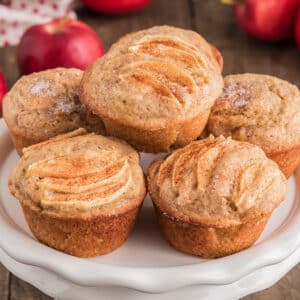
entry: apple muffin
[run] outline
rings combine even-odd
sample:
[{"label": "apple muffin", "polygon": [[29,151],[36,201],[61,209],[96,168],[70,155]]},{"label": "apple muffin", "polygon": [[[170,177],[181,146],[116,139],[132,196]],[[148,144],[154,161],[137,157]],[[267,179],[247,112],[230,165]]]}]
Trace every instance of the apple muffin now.
[{"label": "apple muffin", "polygon": [[229,255],[249,247],[258,239],[273,211],[285,197],[287,180],[274,161],[268,159],[261,148],[250,143],[237,141],[221,136],[217,138],[211,136],[206,139],[193,142],[187,146],[174,152],[164,160],[156,160],[150,166],[148,174],[148,189],[155,207],[160,227],[167,241],[178,250],[206,258],[213,258]]},{"label": "apple muffin", "polygon": [[4,99],[3,108],[3,115],[8,127],[13,141],[20,156],[23,148],[46,140],[59,134],[65,133],[83,127],[89,130],[104,134],[104,127],[100,118],[90,112],[80,101],[78,94],[79,87],[83,72],[78,69],[57,68],[35,73],[21,77],[7,94]]},{"label": "apple muffin", "polygon": [[171,148],[182,147],[198,137],[205,127],[212,106],[217,97],[221,94],[223,86],[222,69],[222,58],[219,52],[203,38],[195,32],[167,26],[158,26],[126,35],[113,45],[103,58],[96,60],[84,73],[80,88],[80,96],[82,101],[91,111],[102,119],[108,134],[124,139],[140,151],[147,152],[168,152]]},{"label": "apple muffin", "polygon": [[9,187],[11,192],[20,202],[27,222],[32,232],[39,241],[58,250],[80,257],[90,257],[104,254],[110,252],[120,246],[127,238],[134,225],[146,192],[144,175],[139,163],[139,154],[125,142],[115,138],[98,135],[94,133],[86,134],[86,129],[79,129],[69,133],[55,137],[47,141],[24,148],[24,153],[9,179]]},{"label": "apple muffin", "polygon": [[300,158],[300,93],[298,88],[288,82],[272,76],[257,74],[238,74],[225,77],[223,92],[214,105],[208,123],[208,131],[214,135],[232,136],[235,140],[246,141],[258,145],[264,150],[267,156],[275,161],[279,166],[284,174],[288,177],[293,173],[299,162]]}]

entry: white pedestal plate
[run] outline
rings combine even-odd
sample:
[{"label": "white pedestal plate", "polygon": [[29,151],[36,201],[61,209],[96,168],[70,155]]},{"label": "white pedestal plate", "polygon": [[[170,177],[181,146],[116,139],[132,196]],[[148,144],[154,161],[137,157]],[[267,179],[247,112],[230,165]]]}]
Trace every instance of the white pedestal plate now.
[{"label": "white pedestal plate", "polygon": [[[35,240],[27,226],[17,200],[10,195],[7,186],[7,179],[11,170],[16,163],[18,159],[10,140],[6,126],[0,121],[0,245],[0,260],[12,273],[35,286],[47,294],[58,299],[82,300],[105,299],[159,299],[163,300],[186,297],[190,299],[235,299],[265,288],[273,284],[277,281],[300,260],[300,201],[299,194],[300,172],[289,180],[288,194],[286,199],[274,213],[261,237],[254,246],[244,251],[227,257],[214,260],[206,260],[180,253],[169,246],[160,235],[156,222],[151,202],[147,197],[136,228],[124,245],[110,254],[91,259],[80,259],[60,252],[43,245]],[[142,155],[142,160],[145,168],[154,156],[150,155]]]}]

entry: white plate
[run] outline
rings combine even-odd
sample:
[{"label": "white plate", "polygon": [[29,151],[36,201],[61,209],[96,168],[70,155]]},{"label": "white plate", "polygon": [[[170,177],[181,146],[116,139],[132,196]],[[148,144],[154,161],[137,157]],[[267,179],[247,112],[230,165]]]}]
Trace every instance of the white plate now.
[{"label": "white plate", "polygon": [[[169,246],[162,238],[157,227],[151,202],[146,199],[136,228],[124,245],[110,254],[91,259],[82,259],[70,256],[45,246],[34,239],[26,224],[17,200],[11,196],[7,188],[7,178],[18,159],[17,155],[13,148],[5,125],[1,120],[0,125],[0,182],[1,186],[0,197],[0,247],[13,259],[24,264],[28,264],[48,270],[69,281],[82,286],[106,286],[123,287],[150,293],[168,292],[177,289],[193,285],[222,285],[234,282],[260,268],[281,262],[294,252],[300,244],[300,222],[299,175],[296,183],[295,177],[290,178],[287,198],[274,213],[263,234],[257,243],[251,248],[241,252],[224,258],[213,260],[205,260],[178,252]],[[143,162],[147,164],[154,155],[142,155]]]},{"label": "white plate", "polygon": [[157,294],[146,294],[139,291],[126,288],[94,287],[83,287],[72,283],[50,272],[40,268],[22,264],[14,260],[7,255],[0,249],[0,262],[10,271],[18,277],[31,284],[49,296],[62,300],[104,300],[111,299],[134,300],[171,300],[185,298],[191,300],[236,300],[253,293],[268,288],[274,284],[299,262],[300,258],[300,247],[291,256],[279,263],[259,269],[237,281],[228,285],[208,285],[190,286],[167,293]]}]

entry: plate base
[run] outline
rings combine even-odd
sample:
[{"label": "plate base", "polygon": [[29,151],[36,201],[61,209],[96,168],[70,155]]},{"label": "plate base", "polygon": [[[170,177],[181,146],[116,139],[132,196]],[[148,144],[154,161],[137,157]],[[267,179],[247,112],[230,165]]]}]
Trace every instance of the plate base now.
[{"label": "plate base", "polygon": [[50,272],[37,267],[21,264],[7,256],[0,248],[0,261],[8,270],[21,279],[33,285],[47,295],[58,300],[80,300],[84,299],[95,300],[120,299],[125,300],[171,300],[183,298],[191,300],[220,300],[236,300],[258,291],[268,288],[274,284],[299,262],[300,258],[300,248],[289,257],[281,263],[266,267],[256,271],[249,275],[231,284],[222,286],[208,285],[187,287],[170,293],[156,294],[148,294],[137,291],[124,288],[100,287],[81,287],[65,280]]}]

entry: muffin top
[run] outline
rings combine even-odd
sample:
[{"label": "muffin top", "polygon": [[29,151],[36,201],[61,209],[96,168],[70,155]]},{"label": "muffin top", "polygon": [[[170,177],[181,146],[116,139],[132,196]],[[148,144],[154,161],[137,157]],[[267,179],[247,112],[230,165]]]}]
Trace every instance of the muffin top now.
[{"label": "muffin top", "polygon": [[222,63],[222,58],[219,52],[198,34],[192,31],[166,26],[158,26],[126,35],[113,45],[104,57],[95,61],[84,74],[80,90],[81,99],[94,113],[102,117],[117,120],[121,123],[134,127],[155,129],[164,127],[175,121],[179,121],[194,117],[204,110],[210,108],[221,93],[223,85],[223,80],[221,75]]},{"label": "muffin top", "polygon": [[83,72],[78,69],[73,69],[57,68],[35,73],[21,77],[7,94],[4,99],[3,108],[3,115],[9,127],[12,132],[25,138],[33,139],[37,142],[42,141],[59,134],[74,130],[80,127],[84,127],[92,131],[103,132],[104,128],[101,120],[86,109],[79,100],[78,91]]},{"label": "muffin top", "polygon": [[9,187],[12,193],[20,200],[22,204],[41,211],[43,213],[55,215],[61,217],[88,217],[103,215],[109,216],[136,208],[142,201],[146,192],[143,172],[139,164],[139,155],[133,148],[126,143],[118,139],[94,134],[87,134],[83,128],[67,134],[58,136],[47,141],[24,149],[24,154],[12,174],[9,181]]},{"label": "muffin top", "polygon": [[193,142],[187,146],[174,152],[164,160],[157,160],[149,167],[148,182],[150,195],[157,206],[170,216],[188,222],[200,223],[209,226],[220,226],[224,227],[240,224],[248,220],[270,214],[273,210],[284,198],[286,191],[286,179],[274,162],[268,159],[261,148],[250,143],[235,141],[230,138],[225,138],[221,136],[216,139],[211,136],[204,140]]},{"label": "muffin top", "polygon": [[235,139],[243,141],[248,141],[262,147],[266,152],[279,151],[300,145],[300,93],[297,87],[286,81],[268,75],[250,74],[238,74],[225,77],[223,94],[217,100],[212,109],[208,124],[208,130],[215,135],[231,136]]}]

